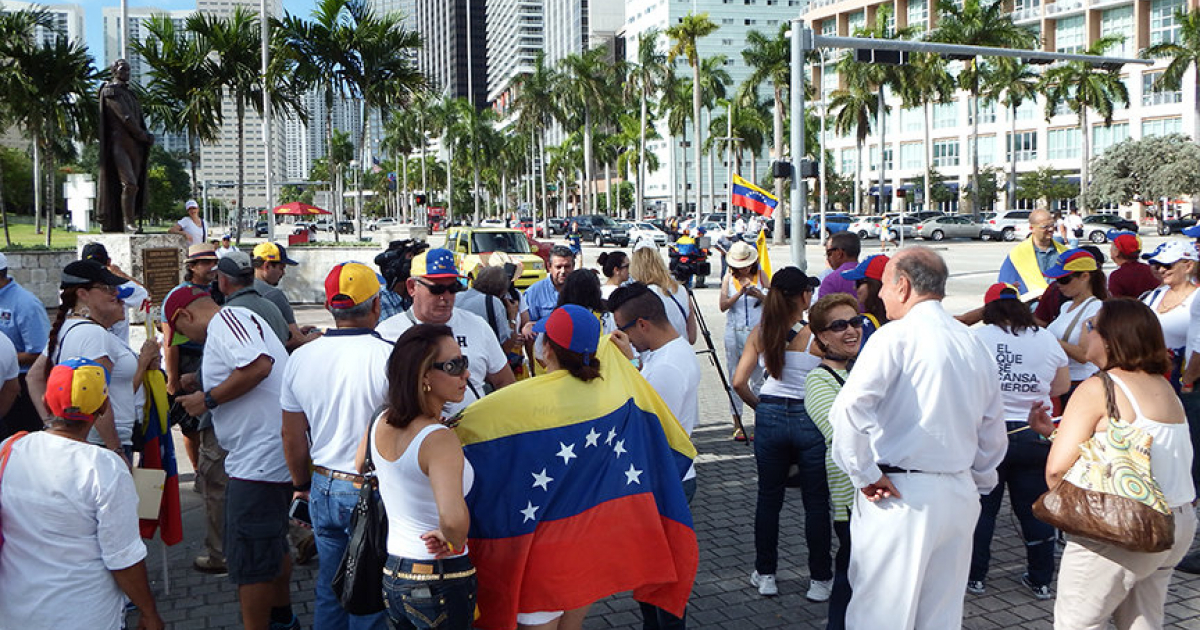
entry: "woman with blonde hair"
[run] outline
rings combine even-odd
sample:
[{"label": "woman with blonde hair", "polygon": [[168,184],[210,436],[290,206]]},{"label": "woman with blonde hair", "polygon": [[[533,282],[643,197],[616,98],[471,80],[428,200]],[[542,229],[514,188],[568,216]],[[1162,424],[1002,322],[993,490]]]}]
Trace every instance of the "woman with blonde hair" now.
[{"label": "woman with blonde hair", "polygon": [[633,251],[630,264],[630,277],[648,286],[658,294],[664,303],[668,318],[681,337],[694,344],[697,337],[696,316],[692,309],[687,289],[672,277],[657,250],[650,248],[640,248]]}]

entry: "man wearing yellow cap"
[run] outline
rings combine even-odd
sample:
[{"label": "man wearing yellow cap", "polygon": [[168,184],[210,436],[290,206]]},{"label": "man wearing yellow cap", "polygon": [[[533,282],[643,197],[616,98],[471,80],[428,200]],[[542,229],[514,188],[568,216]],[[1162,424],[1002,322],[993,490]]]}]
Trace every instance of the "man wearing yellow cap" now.
[{"label": "man wearing yellow cap", "polygon": [[326,305],[337,327],[295,351],[287,363],[281,388],[283,446],[294,489],[294,499],[307,499],[320,562],[316,585],[314,628],[386,629],[385,613],[352,617],[341,607],[331,585],[350,538],[350,520],[363,479],[355,467],[355,453],[376,409],[385,405],[388,387],[387,364],[393,347],[374,332],[380,316],[380,284],[374,271],[358,262],[336,265],[325,280]]},{"label": "man wearing yellow cap", "polygon": [[276,305],[288,326],[290,335],[285,344],[289,352],[320,336],[320,332],[311,327],[303,330],[297,325],[295,315],[289,300],[278,286],[286,272],[286,267],[299,265],[296,261],[289,258],[284,247],[270,242],[257,244],[253,251],[253,264],[255,271],[254,289],[262,296]]}]

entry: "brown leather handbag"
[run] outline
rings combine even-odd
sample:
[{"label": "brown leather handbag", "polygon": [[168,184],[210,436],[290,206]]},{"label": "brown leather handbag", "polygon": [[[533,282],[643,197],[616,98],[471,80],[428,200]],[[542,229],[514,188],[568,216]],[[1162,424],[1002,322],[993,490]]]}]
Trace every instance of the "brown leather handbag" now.
[{"label": "brown leather handbag", "polygon": [[1174,518],[1157,484],[1151,475],[1150,458],[1152,436],[1122,420],[1116,405],[1111,377],[1106,372],[1099,372],[1105,386],[1108,427],[1080,445],[1080,456],[1056,486],[1041,496],[1033,506],[1033,513],[1040,520],[1065,532],[1117,546],[1131,551],[1153,553],[1170,549],[1174,543]]}]

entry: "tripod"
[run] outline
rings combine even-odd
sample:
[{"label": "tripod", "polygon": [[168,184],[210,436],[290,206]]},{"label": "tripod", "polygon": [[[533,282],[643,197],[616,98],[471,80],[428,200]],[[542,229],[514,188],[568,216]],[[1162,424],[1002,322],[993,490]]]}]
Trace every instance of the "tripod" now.
[{"label": "tripod", "polygon": [[692,311],[695,315],[697,323],[706,345],[706,349],[698,350],[696,354],[707,354],[715,367],[729,401],[732,416],[736,429],[744,431],[740,414],[736,413],[735,395],[722,367],[719,357],[712,340],[710,331],[702,314],[692,288],[685,283],[684,286],[688,294]]}]

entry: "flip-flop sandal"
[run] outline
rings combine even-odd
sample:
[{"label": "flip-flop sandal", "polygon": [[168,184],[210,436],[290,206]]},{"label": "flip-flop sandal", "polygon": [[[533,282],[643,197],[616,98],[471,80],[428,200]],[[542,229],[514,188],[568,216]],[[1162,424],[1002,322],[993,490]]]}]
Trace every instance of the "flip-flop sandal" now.
[{"label": "flip-flop sandal", "polygon": [[745,433],[743,429],[735,429],[733,436],[733,440],[737,442],[747,442],[748,438]]}]

